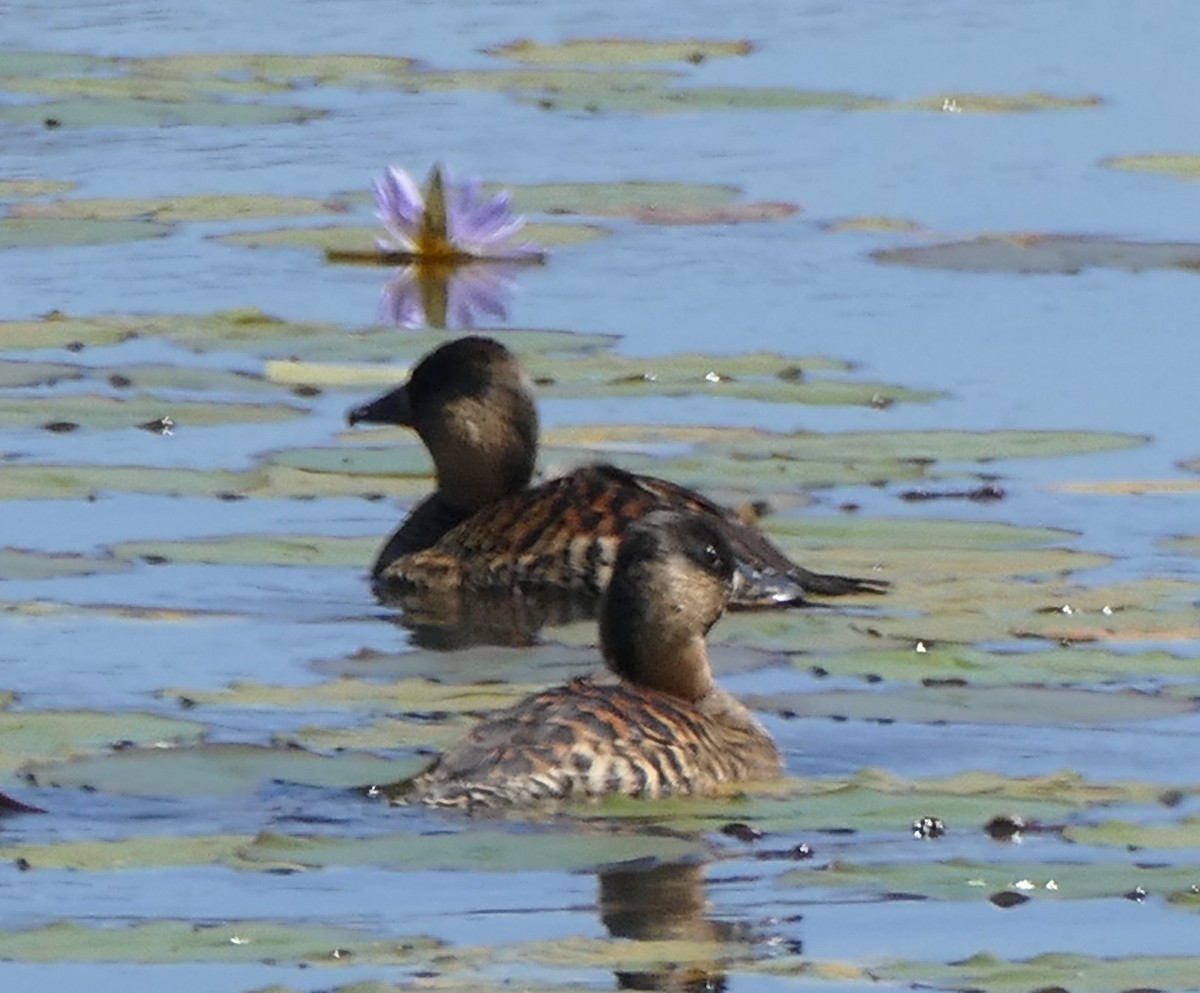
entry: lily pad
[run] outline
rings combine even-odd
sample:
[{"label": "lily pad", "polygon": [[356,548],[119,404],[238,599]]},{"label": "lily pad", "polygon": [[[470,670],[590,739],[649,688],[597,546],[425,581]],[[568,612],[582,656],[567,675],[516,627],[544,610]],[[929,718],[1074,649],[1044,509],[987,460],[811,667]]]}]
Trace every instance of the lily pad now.
[{"label": "lily pad", "polygon": [[[843,91],[806,90],[789,88],[717,87],[667,88],[663,79],[651,79],[645,84],[598,90],[576,89],[553,93],[535,101],[542,109],[593,113],[662,114],[704,111],[787,110],[862,111],[888,108],[888,102],[882,98]],[[531,102],[531,97],[523,96],[525,102]]]},{"label": "lily pad", "polygon": [[[272,686],[249,681],[240,682],[222,690],[164,689],[161,695],[186,699],[195,705],[270,707],[282,707],[292,710],[346,708],[369,712],[400,712],[411,715],[484,712],[506,706],[543,687],[503,683],[492,683],[469,685],[448,685],[425,678],[402,679],[385,684],[350,678],[308,686]],[[383,781],[377,777],[366,776],[357,782]]]},{"label": "lily pad", "polygon": [[9,209],[9,216],[21,218],[54,218],[74,220],[152,220],[164,223],[191,221],[248,220],[285,216],[299,216],[343,213],[347,210],[345,203],[308,197],[293,197],[262,194],[206,194],[169,197],[78,199],[18,205]]},{"label": "lily pad", "polygon": [[506,188],[511,193],[514,209],[522,213],[574,214],[629,217],[645,211],[660,210],[700,210],[724,207],[736,202],[739,192],[736,186],[717,184],[694,184],[663,182],[631,181],[619,183],[551,183],[528,186],[512,185],[488,187],[494,193]]},{"label": "lily pad", "polygon": [[914,463],[959,462],[990,463],[1008,459],[1052,457],[1118,451],[1146,444],[1149,439],[1142,435],[1096,432],[1022,431],[967,432],[946,430],[776,434],[755,429],[708,427],[703,428],[629,425],[607,425],[556,429],[552,435],[555,444],[577,443],[691,444],[703,452],[724,453],[743,459],[748,473],[757,459],[808,460],[839,462],[900,460]]},{"label": "lily pad", "polygon": [[127,570],[127,564],[111,558],[94,558],[75,553],[49,553],[8,547],[0,549],[0,580],[9,579],[34,580],[113,573]]},{"label": "lily pad", "polygon": [[1100,165],[1125,171],[1158,173],[1168,175],[1178,179],[1193,181],[1200,180],[1200,155],[1190,154],[1163,154],[1156,154],[1116,156],[1102,160]]},{"label": "lily pad", "polygon": [[54,100],[40,103],[0,105],[0,120],[11,124],[77,128],[102,127],[243,126],[292,123],[301,123],[324,116],[326,111],[310,108],[208,100],[170,101],[114,97],[110,99],[81,97]]},{"label": "lily pad", "polygon": [[985,901],[999,892],[1017,891],[1043,901],[1119,899],[1140,888],[1146,895],[1163,895],[1181,892],[1200,881],[1200,865],[1135,865],[1107,862],[980,862],[958,858],[942,862],[898,862],[887,864],[856,864],[839,859],[820,869],[805,868],[782,874],[777,881],[783,885],[848,889],[894,897],[898,894],[948,901]]},{"label": "lily pad", "polygon": [[[1089,845],[1115,846],[1124,849],[1200,850],[1200,817],[1184,817],[1172,824],[1149,824],[1120,820],[1108,820],[1096,825],[1073,825],[1067,828],[1066,837],[1075,843]],[[1186,885],[1185,879],[1181,877],[1180,883]]]},{"label": "lily pad", "polygon": [[996,724],[1010,726],[1058,727],[1063,726],[1104,726],[1131,721],[1152,721],[1195,711],[1196,705],[1189,700],[1128,690],[1100,692],[1086,689],[1043,687],[928,686],[919,688],[893,688],[886,692],[838,690],[819,693],[777,693],[770,696],[745,695],[744,700],[751,708],[799,717],[831,717],[854,720],[884,720],[901,723]]},{"label": "lily pad", "polygon": [[901,648],[871,650],[865,638],[856,652],[829,651],[821,644],[794,661],[801,669],[817,665],[831,676],[880,679],[888,682],[944,684],[958,683],[979,686],[1044,684],[1070,686],[1136,682],[1143,685],[1147,679],[1197,676],[1196,660],[1163,652],[1131,653],[1088,647],[1064,647],[1041,651],[991,652],[963,645],[939,644],[919,650],[913,642]]},{"label": "lily pad", "polygon": [[962,961],[943,965],[925,962],[891,963],[872,969],[872,976],[880,981],[947,990],[976,990],[980,993],[1023,993],[1030,990],[1071,990],[1083,993],[1122,993],[1133,990],[1194,990],[1200,969],[1200,956],[1127,956],[1116,960],[1055,952],[1013,962],[983,952]]},{"label": "lily pad", "polygon": [[594,806],[570,808],[574,818],[635,819],[639,822],[667,826],[676,831],[712,831],[733,820],[745,822],[762,831],[793,836],[798,832],[850,830],[909,836],[913,822],[934,809],[948,824],[981,828],[998,813],[1018,811],[1024,819],[1056,824],[1082,809],[1116,803],[1155,803],[1155,790],[1147,784],[1089,784],[1073,773],[1027,778],[1007,777],[992,773],[973,772],[942,779],[906,779],[868,768],[847,780],[828,779],[795,781],[737,797],[712,799],[680,798],[648,802],[616,797]]},{"label": "lily pad", "polygon": [[5,743],[0,752],[0,769],[14,770],[33,762],[63,761],[74,757],[108,751],[116,744],[130,742],[151,746],[167,742],[194,742],[202,736],[205,727],[194,722],[142,713],[102,713],[90,711],[15,711],[11,710],[0,711],[0,735]]},{"label": "lily pad", "polygon": [[115,59],[77,53],[26,51],[5,51],[4,59],[0,61],[0,80],[7,82],[10,77],[50,76],[112,71],[116,63]]},{"label": "lily pad", "polygon": [[[375,251],[374,245],[383,231],[379,227],[326,227],[284,228],[264,231],[240,232],[218,236],[214,239],[223,244],[252,248],[282,248],[313,249],[337,256],[349,257],[361,253],[365,262]],[[609,232],[604,228],[594,225],[560,223],[548,224],[531,223],[522,228],[522,236],[539,247],[554,248],[586,244],[607,236]],[[381,260],[380,265],[389,264]]]},{"label": "lily pad", "polygon": [[549,45],[523,39],[485,49],[488,54],[527,64],[548,65],[606,64],[617,65],[657,62],[688,62],[694,64],[716,57],[732,57],[750,55],[756,46],[749,40],[726,41],[691,39],[665,41],[631,38],[580,38]]},{"label": "lily pad", "polygon": [[[934,391],[912,390],[899,385],[831,379],[828,372],[847,372],[848,364],[825,358],[792,358],[770,353],[753,353],[737,356],[716,356],[687,353],[652,360],[633,358],[598,351],[583,355],[562,356],[543,353],[522,356],[523,363],[537,382],[540,396],[568,398],[679,395],[699,394],[789,403],[878,406],[886,396],[887,402],[929,402],[941,396]],[[267,364],[267,376],[280,382],[313,384],[330,387],[398,384],[407,378],[408,368],[335,364],[273,362]]]},{"label": "lily pad", "polygon": [[[369,561],[379,545],[379,538],[347,538],[318,535],[246,534],[219,538],[178,541],[135,541],[112,545],[109,550],[117,559],[151,559],[157,563],[199,563],[224,565],[235,564],[291,565],[343,567],[357,567]],[[3,558],[0,556],[0,576],[3,576]]]},{"label": "lily pad", "polygon": [[149,101],[180,104],[204,98],[232,96],[252,96],[288,90],[285,85],[265,83],[261,80],[211,77],[199,79],[117,75],[50,76],[43,75],[5,80],[4,90],[52,97],[94,100]]},{"label": "lily pad", "polygon": [[206,471],[169,467],[8,464],[0,475],[0,500],[85,499],[104,493],[135,493],[174,496],[215,496],[238,492],[249,483],[246,475],[222,470]]},{"label": "lily pad", "polygon": [[8,425],[36,426],[62,422],[103,430],[133,427],[169,419],[171,427],[180,429],[236,423],[277,423],[302,417],[305,411],[286,405],[184,402],[141,395],[122,399],[93,395],[58,395],[53,398],[0,396],[0,418]]},{"label": "lily pad", "polygon": [[0,388],[24,387],[54,384],[62,380],[81,379],[85,372],[80,367],[57,363],[0,361]]},{"label": "lily pad", "polygon": [[877,262],[943,270],[986,273],[1010,273],[1074,275],[1093,267],[1119,269],[1132,272],[1168,268],[1200,268],[1200,243],[1180,242],[1135,242],[1096,236],[1031,233],[980,236],[971,240],[928,246],[918,246],[877,251],[872,256]]},{"label": "lily pad", "polygon": [[884,216],[862,216],[845,218],[822,225],[822,229],[834,233],[919,233],[925,228],[919,222],[909,219]]},{"label": "lily pad", "polygon": [[[148,220],[71,220],[52,218],[34,218],[0,217],[0,248],[36,248],[54,246],[80,246],[117,243],[144,239],[165,237],[172,230],[167,225]],[[0,119],[4,109],[0,108]]]},{"label": "lily pad", "polygon": [[25,930],[10,930],[0,935],[0,958],[12,961],[40,962],[221,963],[304,963],[334,965],[346,960],[396,965],[422,959],[438,946],[430,939],[413,937],[383,940],[349,928],[254,920],[207,923],[175,920],[158,920],[119,927],[94,927],[62,922]]},{"label": "lily pad", "polygon": [[[1171,479],[1161,480],[1129,479],[1131,480],[1096,480],[1063,482],[1054,485],[1054,489],[1063,492],[1081,494],[1119,496],[1132,496],[1172,494],[1192,494],[1200,492],[1200,481]],[[1183,468],[1191,468],[1185,464]]]},{"label": "lily pad", "polygon": [[[70,181],[65,181],[41,179],[0,179],[0,199],[21,199],[63,194],[76,188],[77,184]],[[11,57],[12,53],[5,52],[6,61]]]},{"label": "lily pad", "polygon": [[698,839],[641,833],[514,831],[490,830],[472,826],[469,830],[432,833],[415,837],[410,834],[393,834],[361,839],[344,839],[314,836],[305,838],[265,834],[255,839],[255,844],[238,852],[244,863],[286,864],[311,868],[334,866],[375,865],[394,870],[577,871],[640,859],[671,861],[703,854],[706,845]]},{"label": "lily pad", "polygon": [[954,92],[936,94],[916,100],[898,102],[889,108],[901,111],[931,111],[949,113],[989,114],[1003,114],[1071,110],[1094,109],[1104,106],[1105,102],[1100,96],[1067,97],[1039,91],[1031,91],[1023,94],[997,94]]},{"label": "lily pad", "polygon": [[1167,551],[1195,556],[1200,556],[1200,535],[1190,535],[1161,540],[1158,544]]},{"label": "lily pad", "polygon": [[413,59],[401,56],[337,53],[303,54],[248,52],[183,52],[130,60],[129,65],[137,73],[157,78],[212,79],[242,79],[246,77],[292,89],[308,86],[357,86],[407,82],[418,63]]},{"label": "lily pad", "polygon": [[[35,320],[0,321],[0,350],[95,347],[114,344],[142,337],[162,338],[195,352],[239,351],[261,356],[316,361],[329,358],[341,362],[394,362],[407,356],[414,360],[446,341],[444,332],[411,332],[398,336],[392,327],[352,332],[339,325],[326,323],[290,322],[254,309],[199,315],[118,315],[95,317],[74,317],[56,311]],[[575,333],[566,331],[513,329],[503,332],[505,343],[520,352],[589,350],[612,345],[617,339],[615,335]]]},{"label": "lily pad", "polygon": [[54,763],[26,763],[24,767],[42,783],[58,786],[93,789],[112,794],[167,797],[226,796],[256,792],[269,782],[278,781],[322,787],[349,789],[365,783],[394,781],[416,773],[428,760],[402,762],[359,753],[324,756],[293,747],[270,747],[241,744],[196,744],[169,748],[124,748],[115,752]]}]

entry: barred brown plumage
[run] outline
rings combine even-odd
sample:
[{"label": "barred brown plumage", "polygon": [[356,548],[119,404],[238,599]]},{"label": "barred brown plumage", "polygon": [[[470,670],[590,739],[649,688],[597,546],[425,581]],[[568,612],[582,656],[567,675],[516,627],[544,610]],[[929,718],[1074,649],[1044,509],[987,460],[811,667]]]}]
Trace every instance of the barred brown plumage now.
[{"label": "barred brown plumage", "polygon": [[884,591],[885,581],[814,573],[792,562],[763,536],[699,494],[665,480],[631,473],[607,464],[590,465],[530,488],[537,450],[538,419],[532,383],[513,355],[499,341],[468,336],[439,347],[418,363],[407,384],[349,412],[349,422],[392,423],[414,428],[434,459],[438,490],[415,508],[382,549],[373,567],[373,577],[380,590],[499,587],[549,588],[596,596],[608,585],[620,537],[633,522],[658,509],[689,511],[713,521],[731,546],[745,581],[733,600],[739,606],[803,604],[807,594],[834,595]]},{"label": "barred brown plumage", "polygon": [[600,636],[605,663],[621,680],[616,683],[583,678],[533,695],[488,717],[461,742],[397,792],[396,801],[469,808],[520,805],[618,794],[648,798],[715,793],[724,783],[775,779],[781,772],[780,756],[769,734],[737,699],[714,684],[704,637],[726,607],[736,580],[736,563],[727,541],[712,521],[694,514],[657,511],[631,526],[620,548],[610,585],[601,605]]}]

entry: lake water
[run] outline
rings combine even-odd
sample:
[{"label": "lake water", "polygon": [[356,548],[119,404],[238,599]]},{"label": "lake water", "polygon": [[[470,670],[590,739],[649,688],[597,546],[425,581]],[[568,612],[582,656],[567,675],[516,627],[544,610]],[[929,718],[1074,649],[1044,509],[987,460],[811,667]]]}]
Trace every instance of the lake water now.
[{"label": "lake water", "polygon": [[[44,1],[0,4],[0,178],[70,182],[65,200],[223,193],[352,199],[346,215],[179,221],[164,237],[79,247],[13,247],[0,231],[4,327],[43,315],[184,315],[170,330],[82,349],[3,347],[2,360],[78,366],[80,377],[0,378],[0,483],[6,514],[0,575],[0,699],[0,790],[49,813],[0,819],[0,980],[6,989],[323,990],[366,981],[432,989],[726,988],[744,991],[932,986],[953,989],[1200,989],[1195,889],[1200,884],[1197,480],[1195,268],[1152,264],[1120,244],[1197,241],[1200,201],[1194,179],[1106,164],[1116,156],[1199,153],[1194,51],[1200,12],[1194,3],[632,3],[190,3]],[[382,384],[337,385],[298,397],[263,374],[288,348],[189,338],[189,319],[253,307],[288,322],[325,322],[345,331],[346,353],[296,336],[296,359],[361,369],[364,339],[400,366],[417,357],[404,329],[372,330],[384,268],[328,265],[320,251],[233,247],[214,236],[284,227],[375,223],[362,193],[389,162],[422,174],[435,162],[502,184],[662,182],[735,185],[740,205],[782,200],[803,208],[782,220],[660,225],[622,216],[530,217],[600,225],[603,238],[550,250],[547,266],[521,271],[506,320],[483,327],[616,335],[615,355],[655,366],[687,351],[730,361],[752,351],[847,361],[841,378],[941,393],[931,402],[811,404],[696,389],[652,392],[550,388],[540,409],[554,451],[600,447],[695,477],[724,499],[766,497],[778,511],[764,525],[809,566],[834,572],[878,567],[896,587],[888,597],[785,618],[737,615],[712,632],[727,686],[763,706],[800,787],[786,797],[553,821],[478,824],[366,803],[341,788],[414,766],[469,722],[414,732],[423,705],[386,695],[397,679],[530,685],[564,678],[588,660],[589,626],[544,632],[538,652],[425,653],[371,596],[364,573],[373,550],[428,481],[408,479],[394,499],[368,500],[351,484],[228,484],[245,500],[111,483],[58,500],[10,482],[25,466],[252,472],[317,450],[368,451],[376,435],[344,432],[344,411]],[[747,106],[628,110],[611,91],[574,110],[566,90],[290,81],[289,88],[236,99],[326,112],[303,123],[77,127],[15,122],[6,112],[51,91],[19,85],[4,63],[30,51],[136,58],[189,52],[360,53],[418,58],[427,71],[514,68],[485,49],[524,37],[549,44],[579,37],[750,39],[750,54],[634,65],[681,74],[671,88],[738,88]],[[847,458],[805,507],[800,486],[713,469],[662,425],[844,435]],[[198,386],[134,381],[168,413],[184,402],[274,404],[288,419],[227,416],[162,435],[107,421],[64,433],[42,430],[73,396],[126,396],[107,377],[146,365],[202,374]],[[935,446],[928,474],[855,476],[876,432],[907,432],[890,469],[907,468],[942,430],[1116,433],[1148,439],[1091,453],[1015,458],[989,434],[956,457]],[[969,241],[990,233],[1035,250],[1051,236],[1086,236],[1082,272],[1029,273],[1010,263],[890,264],[871,253]],[[167,543],[245,535],[325,540],[316,559],[283,565],[268,553],[196,558]],[[965,490],[994,474],[1003,501],[902,500],[908,489]],[[1017,845],[991,841],[982,824],[1010,812],[1042,824]],[[1076,105],[977,113],[980,98],[1023,98],[1034,92]],[[825,93],[814,108],[765,107],[764,88]],[[378,703],[329,694],[336,676],[372,678]],[[626,858],[676,867],[664,876],[597,873]],[[195,744],[195,764],[166,748],[112,752],[114,742]],[[734,820],[754,823],[767,837],[743,843],[717,831]],[[913,819],[944,817],[944,838],[913,840]],[[256,377],[256,395],[214,377],[231,370]],[[621,444],[614,426],[641,425],[650,441]],[[1034,898],[1005,910],[987,898],[1000,891]],[[891,102],[847,110],[832,93]],[[8,211],[55,197],[4,195]],[[127,74],[127,64],[84,70],[92,79]],[[79,571],[36,553],[83,555]],[[1081,957],[1067,964],[1029,961],[1052,951]],[[772,858],[808,842],[813,859]],[[251,680],[264,695],[225,692]]]}]

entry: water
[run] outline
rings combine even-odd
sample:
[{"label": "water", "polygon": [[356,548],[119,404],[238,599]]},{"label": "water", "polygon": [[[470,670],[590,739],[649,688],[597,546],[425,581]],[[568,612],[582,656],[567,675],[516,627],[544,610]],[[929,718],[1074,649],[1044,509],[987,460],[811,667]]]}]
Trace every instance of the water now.
[{"label": "water", "polygon": [[[1191,586],[1172,632],[1131,637],[1124,649],[1195,656],[1196,557],[1164,546],[1167,537],[1196,533],[1196,490],[1123,498],[1058,490],[1060,483],[1132,480],[1195,482],[1180,462],[1200,456],[1194,427],[1196,275],[1185,271],[1089,270],[1077,275],[966,274],[875,264],[869,252],[923,241],[927,235],[833,233],[825,225],[853,215],[909,218],[946,240],[993,232],[1071,233],[1166,241],[1194,238],[1200,204],[1185,181],[1101,167],[1107,156],[1190,150],[1186,137],[1200,130],[1192,50],[1200,11],[1190,2],[1071,4],[701,3],[643,4],[267,2],[250,5],[36,1],[0,7],[0,53],[45,49],[131,57],[185,51],[365,52],[414,56],[437,68],[497,67],[482,49],[520,37],[625,36],[751,37],[754,54],[686,68],[691,85],[793,86],[905,99],[964,92],[1100,96],[1100,108],[1001,115],[918,112],[750,111],[649,115],[551,112],[494,92],[407,93],[308,86],[270,99],[331,111],[306,125],[49,130],[0,123],[0,177],[75,181],[75,198],[257,192],[324,197],[361,190],[390,161],[422,173],[434,161],[503,182],[658,180],[737,184],[746,200],[792,200],[805,210],[784,222],[669,228],[606,220],[610,238],[552,253],[548,267],[523,274],[509,325],[619,334],[622,355],[763,350],[849,359],[862,377],[946,392],[944,401],[886,408],[793,406],[703,397],[545,401],[545,427],[631,422],[754,427],[778,431],[1075,429],[1147,435],[1149,444],[1111,454],[998,463],[1007,499],[996,505],[900,502],[905,483],[824,491],[807,513],[823,519],[852,499],[862,518],[957,519],[1067,528],[1070,547],[1114,556],[1112,564],[1077,577],[1087,586],[1169,577]],[[11,933],[65,919],[106,928],[162,920],[260,920],[360,929],[368,936],[432,936],[471,965],[385,964],[366,955],[336,971],[212,958],[181,964],[38,962],[33,955],[0,965],[6,989],[71,988],[119,989],[165,982],[184,991],[249,989],[277,983],[309,991],[367,979],[404,983],[431,969],[444,981],[609,988],[615,964],[530,944],[605,939],[595,876],[556,864],[543,872],[508,871],[466,859],[454,872],[346,864],[284,875],[205,864],[92,872],[0,869],[0,928]],[[361,568],[142,564],[112,575],[3,581],[0,599],[23,608],[0,619],[0,684],[29,712],[79,708],[197,719],[219,740],[261,742],[296,731],[311,715],[268,706],[185,713],[163,689],[218,690],[237,680],[308,687],[324,679],[315,664],[364,651],[405,652],[409,640],[370,599]],[[833,987],[852,991],[891,958],[943,964],[983,951],[1017,960],[1056,950],[1111,957],[1195,954],[1189,914],[1155,896],[1147,905],[1109,895],[999,909],[982,899],[888,902],[869,886],[858,893],[779,886],[774,864],[721,841],[708,875],[709,918],[746,925],[812,958],[861,968]],[[5,249],[2,320],[46,314],[187,313],[255,307],[288,320],[330,321],[354,330],[373,321],[382,270],[326,265],[317,253],[226,248],[208,236],[270,222],[181,224],[168,238],[93,248]],[[1193,789],[1198,722],[1188,713],[1160,721],[1032,728],[768,719],[796,777],[839,779],[867,766],[921,779],[987,768],[1013,780],[1075,769],[1089,781]],[[51,813],[0,821],[3,846],[154,833],[254,835],[262,829],[333,837],[445,830],[436,816],[398,814],[342,797],[269,786],[203,802],[26,787],[8,775],[2,788]],[[344,497],[229,502],[105,492],[95,501],[10,501],[3,545],[97,555],[114,542],[265,533],[384,537],[396,524],[396,505]],[[0,422],[0,455],[32,462],[250,469],[273,450],[340,443],[341,414],[359,395],[330,391],[293,422],[181,430],[170,440],[130,429],[57,435]],[[951,824],[954,848],[909,847],[902,816],[887,834],[864,829],[846,839],[777,824],[770,842],[782,848],[813,838],[820,862],[1007,858],[970,820]],[[258,371],[262,361],[242,349],[203,355],[147,337],[111,348],[14,356],[120,367],[145,362]],[[764,937],[728,969],[730,990],[801,989],[819,981],[790,965],[768,978],[762,964],[789,955]],[[1020,853],[1032,861],[1109,860],[1114,850],[1037,836]],[[730,683],[745,694],[807,685],[783,657]],[[1155,854],[1192,880],[1198,855],[1195,837]],[[386,711],[323,711],[330,727],[374,720]],[[1136,822],[1177,814],[1148,800],[1128,807]],[[204,612],[198,617],[127,618],[133,607]],[[296,824],[309,802],[336,821]],[[71,604],[62,614],[29,615],[29,603]],[[1100,805],[1070,819],[1105,821]]]}]

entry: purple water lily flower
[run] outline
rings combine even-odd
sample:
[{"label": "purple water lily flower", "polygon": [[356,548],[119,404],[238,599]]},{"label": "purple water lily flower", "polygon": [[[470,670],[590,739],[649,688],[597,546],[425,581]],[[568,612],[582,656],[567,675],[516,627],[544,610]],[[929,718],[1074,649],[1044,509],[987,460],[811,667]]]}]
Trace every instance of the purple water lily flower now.
[{"label": "purple water lily flower", "polygon": [[528,243],[513,245],[510,240],[524,227],[524,218],[511,212],[511,197],[504,191],[491,198],[484,195],[477,179],[455,185],[436,164],[431,170],[424,193],[404,169],[392,165],[373,185],[378,217],[387,229],[388,237],[378,240],[379,248],[388,252],[411,255],[414,262],[462,263],[481,260],[541,261],[543,254]]},{"label": "purple water lily flower", "polygon": [[473,328],[479,314],[501,321],[507,320],[506,300],[516,288],[512,267],[500,265],[426,263],[401,266],[384,287],[380,297],[379,321],[406,328]]}]

